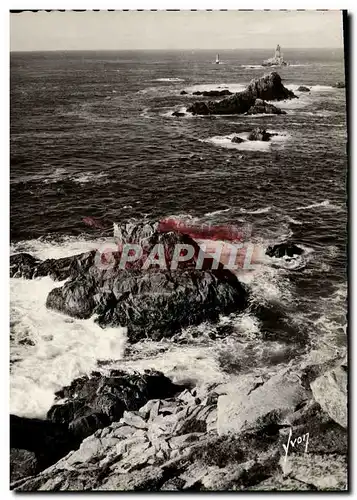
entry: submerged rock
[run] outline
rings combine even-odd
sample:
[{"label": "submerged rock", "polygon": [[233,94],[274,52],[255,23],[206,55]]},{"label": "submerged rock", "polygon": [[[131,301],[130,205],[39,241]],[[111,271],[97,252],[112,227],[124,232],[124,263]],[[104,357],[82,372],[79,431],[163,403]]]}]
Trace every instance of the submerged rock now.
[{"label": "submerged rock", "polygon": [[184,90],[183,89],[180,93],[180,95],[187,95],[188,93]]},{"label": "submerged rock", "polygon": [[194,95],[200,95],[204,96],[217,97],[229,95],[233,95],[233,93],[227,89],[223,89],[225,90],[220,90],[200,91],[196,91],[191,94]]},{"label": "submerged rock", "polygon": [[204,115],[213,114],[236,114],[247,113],[250,108],[254,106],[256,99],[265,100],[282,100],[296,98],[295,94],[291,91],[285,88],[278,73],[273,72],[258,79],[253,79],[244,91],[236,93],[229,97],[220,101],[196,102],[186,109],[193,114],[200,114]]},{"label": "submerged rock", "polygon": [[297,91],[302,92],[310,92],[310,88],[309,88],[305,86],[299,86],[297,89]]},{"label": "submerged rock", "polygon": [[184,112],[180,112],[176,111],[172,113],[172,116],[178,117],[182,117],[186,115]]},{"label": "submerged rock", "polygon": [[266,250],[265,254],[271,257],[281,258],[285,256],[289,257],[293,257],[297,255],[302,255],[304,252],[304,250],[295,244],[291,242],[288,242],[284,243],[278,244],[271,246],[269,246]]}]

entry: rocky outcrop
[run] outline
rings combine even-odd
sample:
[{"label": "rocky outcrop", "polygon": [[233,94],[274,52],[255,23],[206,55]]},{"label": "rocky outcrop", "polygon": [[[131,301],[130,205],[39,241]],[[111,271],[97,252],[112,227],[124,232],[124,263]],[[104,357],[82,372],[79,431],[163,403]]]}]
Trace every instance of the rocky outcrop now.
[{"label": "rocky outcrop", "polygon": [[[216,268],[211,269],[212,258],[205,259],[202,268],[196,269],[196,262],[200,254],[200,249],[197,243],[187,234],[180,232],[178,228],[174,231],[156,223],[144,224],[126,224],[120,227],[115,226],[115,240],[119,250],[100,255],[94,251],[63,259],[52,259],[41,262],[28,254],[19,254],[11,257],[11,275],[16,278],[21,276],[29,278],[48,275],[56,279],[69,278],[62,287],[54,288],[47,297],[46,306],[75,318],[86,319],[96,314],[98,323],[102,326],[120,326],[127,327],[129,341],[135,342],[143,338],[151,338],[157,340],[164,337],[171,337],[184,326],[199,324],[204,321],[217,321],[221,313],[228,313],[245,308],[247,293],[235,275],[218,263]],[[124,244],[133,243],[140,245],[142,252],[140,259],[120,265]],[[171,268],[176,245],[190,246],[194,254],[189,260],[177,263],[177,268]],[[150,258],[157,260],[160,255],[155,252],[159,249],[162,254],[161,267],[157,266]]]},{"label": "rocky outcrop", "polygon": [[233,95],[233,93],[227,89],[223,89],[225,90],[220,90],[200,91],[195,91],[191,94],[194,95],[199,95],[211,97],[217,97],[224,96]]},{"label": "rocky outcrop", "polygon": [[261,114],[286,114],[286,112],[275,106],[261,99],[256,99],[253,106],[250,107],[246,114],[248,115]]},{"label": "rocky outcrop", "polygon": [[10,277],[19,278],[32,279],[40,277],[49,276],[54,280],[61,281],[70,277],[74,277],[80,274],[88,271],[91,266],[93,266],[96,252],[92,251],[86,253],[58,259],[47,259],[43,261],[34,257],[27,253],[14,254],[10,258]]},{"label": "rocky outcrop", "polygon": [[249,141],[269,141],[272,136],[277,134],[272,134],[267,132],[264,128],[258,127],[249,133],[248,138]]},{"label": "rocky outcrop", "polygon": [[[167,399],[152,399],[135,411],[125,411],[122,418],[86,438],[77,450],[72,451],[55,464],[35,476],[16,481],[10,487],[16,491],[139,491],[209,491],[330,490],[339,491],[347,488],[347,431],[335,422],[313,397],[313,393],[301,368],[290,366],[270,376],[241,375],[227,384],[214,385],[209,388],[186,389]],[[315,381],[316,367],[311,370],[308,365],[305,369]],[[338,360],[334,364],[336,369],[342,363]],[[301,438],[308,433],[308,441]]]},{"label": "rocky outcrop", "polygon": [[292,242],[285,242],[287,243],[282,243],[271,246],[269,246],[266,250],[265,254],[271,257],[281,258],[286,256],[291,258],[298,255],[302,255],[305,251],[303,249]]},{"label": "rocky outcrop", "polygon": [[310,88],[307,87],[302,85],[303,86],[299,86],[297,89],[298,92],[310,92]]},{"label": "rocky outcrop", "polygon": [[345,366],[339,366],[334,369],[323,374],[311,383],[311,388],[314,398],[332,419],[344,428],[347,428],[348,421],[347,402],[347,371]]},{"label": "rocky outcrop", "polygon": [[235,135],[231,140],[232,143],[239,143],[237,144],[245,142],[244,139],[243,139],[237,135]]},{"label": "rocky outcrop", "polygon": [[169,398],[184,388],[174,384],[160,372],[148,371],[143,374],[135,373],[130,374],[118,371],[112,371],[106,376],[94,372],[90,377],[84,377],[74,380],[70,386],[64,388],[56,394],[57,403],[49,409],[46,420],[25,418],[11,415],[10,422],[11,474],[12,481],[39,472],[56,462],[70,451],[78,448],[83,440],[100,429],[110,425],[112,421],[117,421],[130,410],[134,412],[147,403],[150,399]]},{"label": "rocky outcrop", "polygon": [[274,108],[265,108],[260,101],[282,100],[296,98],[295,94],[291,91],[285,88],[278,73],[273,72],[259,79],[253,79],[244,91],[236,93],[229,97],[220,101],[196,102],[186,109],[193,114],[205,115],[214,114],[237,114],[248,113],[252,107],[252,113],[256,112],[254,108],[257,99],[259,99],[258,105],[260,108],[260,112],[275,112],[275,114],[280,114],[281,110],[277,111],[278,107],[273,111]]}]

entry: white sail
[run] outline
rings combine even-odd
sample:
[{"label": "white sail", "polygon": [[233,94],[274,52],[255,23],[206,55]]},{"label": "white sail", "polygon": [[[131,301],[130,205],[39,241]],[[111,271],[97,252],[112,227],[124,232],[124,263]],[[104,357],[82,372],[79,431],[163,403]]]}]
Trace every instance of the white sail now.
[{"label": "white sail", "polygon": [[216,64],[219,64],[219,54],[217,54],[216,57]]}]

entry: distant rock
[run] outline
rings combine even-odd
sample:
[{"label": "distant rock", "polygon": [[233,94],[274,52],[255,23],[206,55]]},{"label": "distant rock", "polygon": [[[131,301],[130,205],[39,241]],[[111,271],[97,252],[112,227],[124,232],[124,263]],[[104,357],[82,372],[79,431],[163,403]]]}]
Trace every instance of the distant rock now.
[{"label": "distant rock", "polygon": [[196,102],[186,109],[193,114],[207,115],[212,114],[238,114],[247,113],[255,104],[256,99],[267,100],[280,100],[296,98],[295,94],[291,91],[285,88],[278,73],[273,72],[259,79],[253,79],[244,91],[236,93],[229,97],[220,101]]},{"label": "distant rock", "polygon": [[297,91],[302,92],[310,92],[310,88],[309,88],[305,86],[299,86],[297,89]]},{"label": "distant rock", "polygon": [[269,141],[271,137],[273,134],[268,133],[264,128],[258,127],[259,128],[255,128],[253,131],[252,130],[248,136],[248,140],[251,141]]},{"label": "distant rock", "polygon": [[345,82],[341,81],[336,82],[333,86],[336,88],[341,88],[339,89],[345,88]]},{"label": "distant rock", "polygon": [[188,93],[184,90],[183,89],[180,93],[180,95],[187,95]]},{"label": "distant rock", "polygon": [[295,244],[291,242],[288,242],[284,243],[278,244],[271,246],[269,246],[266,250],[265,254],[271,257],[281,258],[285,256],[289,257],[293,257],[297,255],[302,255],[304,252],[304,250]]},{"label": "distant rock", "polygon": [[233,93],[227,89],[223,89],[225,90],[220,90],[200,91],[196,91],[191,94],[194,95],[199,95],[213,97],[218,97],[222,96],[233,95]]},{"label": "distant rock", "polygon": [[250,107],[246,114],[250,115],[255,114],[286,114],[286,111],[282,110],[279,108],[262,100],[263,99],[256,99],[254,105]]},{"label": "distant rock", "polygon": [[185,114],[184,112],[180,112],[176,111],[172,113],[172,116],[178,117],[182,117],[186,115]]},{"label": "distant rock", "polygon": [[244,139],[243,139],[237,135],[235,135],[231,140],[232,143],[241,143],[245,142]]}]

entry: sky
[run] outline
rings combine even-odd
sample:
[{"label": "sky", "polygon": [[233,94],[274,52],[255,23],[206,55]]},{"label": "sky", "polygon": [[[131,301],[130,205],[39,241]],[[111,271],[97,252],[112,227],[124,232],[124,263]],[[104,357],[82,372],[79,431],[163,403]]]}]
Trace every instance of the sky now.
[{"label": "sky", "polygon": [[61,12],[25,12],[18,14],[10,13],[10,51],[81,50],[188,49],[238,49],[275,47],[278,42],[284,48],[343,48],[342,11],[257,11],[202,11],[194,12],[188,11],[166,12],[137,11]]}]

